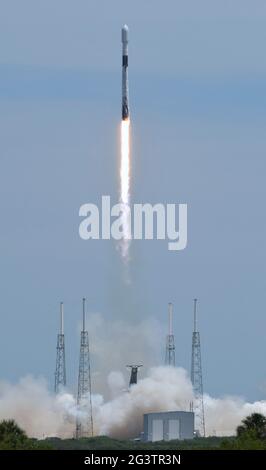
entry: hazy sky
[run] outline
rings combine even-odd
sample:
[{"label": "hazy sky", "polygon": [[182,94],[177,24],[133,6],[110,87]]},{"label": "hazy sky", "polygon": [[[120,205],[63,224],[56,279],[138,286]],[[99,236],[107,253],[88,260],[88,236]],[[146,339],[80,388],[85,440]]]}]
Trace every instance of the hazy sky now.
[{"label": "hazy sky", "polygon": [[[198,296],[205,390],[213,394],[239,394],[254,399],[266,398],[265,335],[266,328],[265,187],[266,65],[265,54],[266,32],[266,5],[264,0],[242,0],[130,1],[2,0],[0,20],[0,142],[1,153],[0,208],[1,218],[0,377],[14,381],[28,373],[45,375],[52,385],[55,363],[55,348],[59,302],[64,299],[66,316],[67,361],[70,385],[75,385],[79,347],[78,324],[81,312],[81,297],[87,296],[89,313],[101,313],[109,323],[123,320],[136,325],[140,320],[155,317],[162,323],[161,344],[156,337],[154,346],[162,360],[166,329],[163,324],[169,300],[174,303],[176,348],[176,363],[188,368],[190,364],[193,297]],[[80,205],[86,202],[99,202],[102,194],[110,194],[116,203],[118,192],[119,127],[121,108],[121,26],[126,22],[130,28],[130,102],[132,121],[133,194],[135,202],[188,202],[188,248],[182,252],[168,252],[166,241],[134,242],[132,253],[132,285],[126,288],[121,280],[120,261],[113,242],[81,241],[78,235]],[[122,347],[121,355],[134,362],[134,345],[127,354]],[[113,348],[120,347],[115,340]]]}]

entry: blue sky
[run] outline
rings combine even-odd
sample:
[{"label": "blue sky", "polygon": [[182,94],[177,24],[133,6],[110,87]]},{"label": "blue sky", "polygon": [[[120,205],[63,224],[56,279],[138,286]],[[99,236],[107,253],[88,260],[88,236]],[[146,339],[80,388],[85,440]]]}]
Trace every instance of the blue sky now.
[{"label": "blue sky", "polygon": [[[78,356],[78,328],[82,296],[88,297],[89,313],[99,312],[109,321],[123,318],[135,325],[142,318],[156,317],[163,325],[168,301],[174,302],[177,364],[189,368],[193,299],[199,297],[199,306],[205,390],[213,394],[239,394],[251,399],[265,398],[266,371],[261,360],[265,355],[265,281],[266,277],[265,250],[265,150],[266,6],[264,1],[147,1],[59,1],[10,0],[2,2],[0,22],[0,129],[1,171],[0,176],[1,236],[0,357],[0,377],[14,381],[26,373],[43,374],[52,382],[55,363],[55,338],[60,300],[64,300],[66,315],[67,355],[70,385],[75,386]],[[85,202],[98,202],[103,194],[110,194],[115,202],[118,192],[118,131],[120,118],[121,68],[120,28],[126,22],[130,28],[130,102],[132,117],[133,196],[136,202],[188,202],[188,247],[183,253],[168,252],[166,242],[135,242],[133,248],[131,288],[126,288],[121,280],[120,262],[113,243],[97,241],[85,242],[78,238],[79,206]],[[162,344],[158,344],[158,351],[163,356],[165,330],[162,326]]]}]

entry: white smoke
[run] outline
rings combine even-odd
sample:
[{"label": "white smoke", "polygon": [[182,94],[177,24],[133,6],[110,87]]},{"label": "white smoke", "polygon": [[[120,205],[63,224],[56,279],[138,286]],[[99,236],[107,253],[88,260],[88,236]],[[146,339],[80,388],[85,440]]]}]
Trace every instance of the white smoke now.
[{"label": "white smoke", "polygon": [[75,415],[75,402],[73,396],[67,393],[56,396],[48,391],[47,384],[43,378],[34,378],[31,376],[26,376],[20,380],[17,384],[12,384],[2,381],[0,383],[0,420],[9,419],[14,419],[27,433],[30,436],[41,438],[52,435],[66,437],[73,433],[72,427],[73,419]]},{"label": "white smoke", "polygon": [[[138,436],[143,429],[143,414],[149,412],[183,410],[188,410],[193,397],[192,385],[187,372],[183,368],[162,367],[148,367],[161,362],[157,347],[154,355],[154,345],[162,344],[162,329],[155,319],[147,318],[140,322],[132,323],[121,320],[104,320],[100,314],[92,314],[90,318],[89,327],[91,342],[92,390],[93,418],[95,435],[107,435],[118,438],[132,438]],[[55,396],[48,388],[47,383],[44,378],[23,377],[16,385],[0,380],[0,419],[14,419],[30,436],[41,438],[49,436],[70,437],[74,436],[77,415],[87,420],[84,411],[77,411],[76,398],[70,393],[66,392]],[[204,397],[206,429],[207,435],[232,435],[243,418],[255,411],[266,415],[266,401],[248,403],[238,397],[211,398],[207,393]],[[124,366],[131,363],[133,357],[135,363],[143,363],[144,367],[140,369],[138,383],[128,390],[129,373]],[[126,375],[126,379],[121,371]]]},{"label": "white smoke", "polygon": [[266,400],[258,401],[253,403],[245,402],[243,398],[237,397],[212,398],[207,394],[204,395],[205,415],[207,435],[215,435],[223,436],[234,435],[237,427],[245,417],[255,412],[260,413],[266,416]]},{"label": "white smoke", "polygon": [[[147,376],[141,380],[128,391],[122,373],[113,371],[109,374],[107,382],[110,389],[111,400],[105,401],[102,395],[92,395],[93,407],[94,429],[96,435],[106,435],[119,438],[130,438],[138,436],[143,428],[143,414],[148,412],[157,411],[188,410],[190,402],[193,398],[191,382],[186,371],[182,368],[156,367],[148,370]],[[63,393],[57,396],[50,392],[44,379],[27,376],[14,385],[6,382],[0,382],[0,420],[7,419],[14,419],[30,436],[41,438],[49,436],[68,437],[73,437],[75,426],[77,411],[74,397],[68,393]],[[248,403],[237,397],[213,398],[206,394],[204,398],[207,435],[227,435],[232,435],[243,418],[255,411],[266,415],[266,401]]]},{"label": "white smoke", "polygon": [[[147,377],[140,380],[137,384],[132,386],[129,391],[120,392],[114,399],[95,407],[94,411],[95,427],[98,434],[104,434],[119,438],[127,437],[128,438],[138,436],[142,430],[143,424],[143,414],[149,412],[179,410],[177,409],[189,410],[189,403],[192,399],[193,394],[191,384],[184,369],[167,367],[157,367],[149,370]],[[116,387],[113,376],[110,382],[111,387]],[[122,386],[122,377],[120,373],[120,383]],[[125,382],[122,387],[126,388]]]}]

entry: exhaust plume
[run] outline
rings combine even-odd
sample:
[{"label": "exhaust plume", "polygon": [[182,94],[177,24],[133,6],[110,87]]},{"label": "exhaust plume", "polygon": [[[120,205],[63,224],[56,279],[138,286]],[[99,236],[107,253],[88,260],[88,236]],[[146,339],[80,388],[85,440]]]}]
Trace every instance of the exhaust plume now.
[{"label": "exhaust plume", "polygon": [[[127,383],[121,373],[114,371],[109,374],[107,382],[112,399],[105,401],[102,395],[93,395],[92,400],[95,435],[106,435],[116,438],[133,438],[138,436],[142,430],[144,413],[158,411],[189,410],[189,403],[193,398],[192,386],[186,371],[182,368],[168,367],[161,366],[149,369],[146,376],[128,390]],[[0,382],[0,420],[7,419],[13,419],[25,430],[28,435],[39,439],[50,436],[67,437],[73,437],[77,414],[76,401],[71,393],[62,393],[56,396],[48,390],[46,380],[29,376],[22,379],[15,385],[5,382]],[[258,412],[266,415],[266,401],[260,401],[253,403],[248,403],[237,397],[213,398],[205,394],[206,435],[234,435],[236,428],[244,417],[254,412]]]},{"label": "exhaust plume", "polygon": [[123,235],[119,245],[123,261],[127,264],[130,258],[130,250],[131,234],[130,213],[127,209],[130,203],[130,123],[129,119],[121,120],[121,152],[120,175],[120,204],[122,204],[124,209],[122,215],[122,219]]}]

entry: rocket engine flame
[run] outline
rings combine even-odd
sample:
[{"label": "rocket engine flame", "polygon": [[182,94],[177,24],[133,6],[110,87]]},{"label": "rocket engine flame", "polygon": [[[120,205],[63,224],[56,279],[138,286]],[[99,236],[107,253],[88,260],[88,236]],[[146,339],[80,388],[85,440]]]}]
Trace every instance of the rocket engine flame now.
[{"label": "rocket engine flame", "polygon": [[121,160],[120,175],[121,191],[120,198],[120,202],[125,204],[129,204],[130,200],[130,141],[129,143],[130,138],[129,134],[130,122],[129,120],[122,120],[121,125]]},{"label": "rocket engine flame", "polygon": [[131,225],[129,219],[130,215],[126,209],[130,202],[130,123],[129,119],[121,120],[121,151],[120,174],[120,204],[125,205],[125,209],[122,214],[123,236],[120,245],[121,253],[124,261],[128,262],[129,258],[129,254],[131,234]]}]

